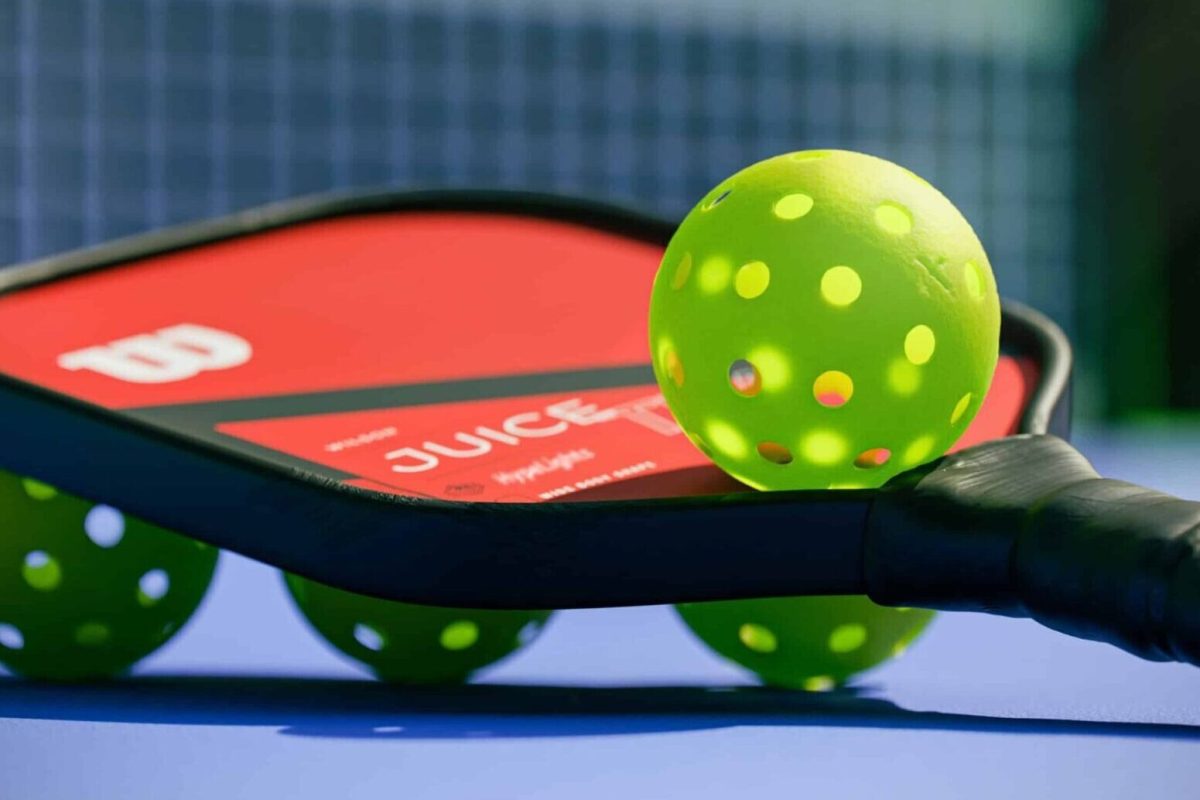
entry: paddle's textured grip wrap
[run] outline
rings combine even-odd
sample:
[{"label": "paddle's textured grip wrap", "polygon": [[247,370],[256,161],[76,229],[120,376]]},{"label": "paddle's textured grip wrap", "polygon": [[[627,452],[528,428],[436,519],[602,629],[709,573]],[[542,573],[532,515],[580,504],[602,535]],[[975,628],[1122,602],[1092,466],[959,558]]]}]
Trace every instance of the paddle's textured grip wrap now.
[{"label": "paddle's textured grip wrap", "polygon": [[979,611],[1029,617],[1067,634],[1111,643],[1146,659],[1183,661],[1200,665],[1200,505],[1119,481],[1101,479],[1084,458],[1063,440],[1045,434],[1009,437],[970,448],[897,478],[882,492],[869,517],[864,566],[869,596],[879,604]]}]

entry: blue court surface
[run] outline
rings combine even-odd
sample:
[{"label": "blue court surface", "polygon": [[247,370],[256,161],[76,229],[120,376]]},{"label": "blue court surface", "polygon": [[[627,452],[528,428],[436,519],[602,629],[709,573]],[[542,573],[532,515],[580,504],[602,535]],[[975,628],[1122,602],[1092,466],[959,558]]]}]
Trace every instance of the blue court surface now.
[{"label": "blue court surface", "polygon": [[[1200,751],[1200,669],[1141,661],[1107,646],[1069,639],[1027,621],[944,613],[905,657],[866,675],[851,689],[816,695],[766,690],[695,642],[670,609],[660,607],[562,612],[536,644],[462,688],[406,690],[375,683],[325,648],[290,607],[277,573],[266,567],[226,554],[207,604],[186,631],[130,678],[99,686],[52,686],[0,678],[0,797],[4,800],[74,800],[78,798],[587,798],[817,797],[956,798],[1195,798]],[[1196,499],[1200,495],[1200,435],[1167,428],[1138,428],[1080,436],[1081,446],[1102,472]]]}]

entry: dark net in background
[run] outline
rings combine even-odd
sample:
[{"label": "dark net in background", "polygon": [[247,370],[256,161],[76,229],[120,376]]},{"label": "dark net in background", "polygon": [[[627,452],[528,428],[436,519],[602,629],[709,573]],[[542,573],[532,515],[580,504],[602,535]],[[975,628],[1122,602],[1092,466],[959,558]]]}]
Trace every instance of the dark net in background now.
[{"label": "dark net in background", "polygon": [[353,187],[504,187],[564,192],[628,204],[677,219],[712,185],[743,165],[780,152],[817,146],[858,149],[896,160],[932,180],[971,218],[991,256],[1004,295],[1029,301],[1071,328],[1075,309],[1071,267],[1075,213],[1075,45],[1084,26],[1067,0],[1001,3],[865,0],[815,4],[770,0],[738,6],[718,0],[392,3],[372,0],[1,0],[0,19],[0,262],[15,262],[173,223],[204,218],[294,195]]}]

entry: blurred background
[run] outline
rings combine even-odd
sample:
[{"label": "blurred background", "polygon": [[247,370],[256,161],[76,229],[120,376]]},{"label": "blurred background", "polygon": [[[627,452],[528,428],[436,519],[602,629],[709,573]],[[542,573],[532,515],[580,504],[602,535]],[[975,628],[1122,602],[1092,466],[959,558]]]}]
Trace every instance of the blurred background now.
[{"label": "blurred background", "polygon": [[1200,407],[1200,160],[1195,153],[1200,126],[1200,14],[1192,4],[1126,0],[907,0],[743,0],[0,0],[0,263],[12,263],[143,231],[308,193],[356,187],[508,187],[586,195],[677,219],[713,184],[751,161],[789,150],[826,146],[862,150],[903,163],[940,187],[973,222],[989,253],[1004,295],[1031,303],[1054,317],[1075,338],[1080,356],[1078,413],[1085,418],[1120,418]]}]

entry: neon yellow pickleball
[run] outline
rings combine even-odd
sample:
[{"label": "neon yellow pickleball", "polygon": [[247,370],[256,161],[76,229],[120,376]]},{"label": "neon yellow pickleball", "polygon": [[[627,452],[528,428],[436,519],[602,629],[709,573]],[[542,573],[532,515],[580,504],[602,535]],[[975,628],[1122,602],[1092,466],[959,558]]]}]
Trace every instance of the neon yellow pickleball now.
[{"label": "neon yellow pickleball", "polygon": [[654,369],[670,409],[691,440],[721,468],[756,489],[868,488],[944,453],[964,431],[986,396],[998,356],[1000,307],[990,262],[970,224],[945,196],[906,168],[865,154],[836,150],[809,150],[781,155],[749,166],[716,186],[688,213],[669,244],[653,287],[649,332]]}]

